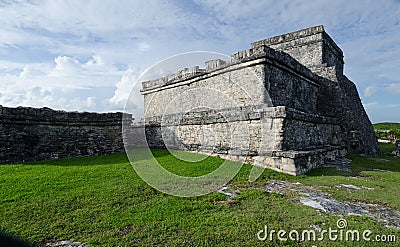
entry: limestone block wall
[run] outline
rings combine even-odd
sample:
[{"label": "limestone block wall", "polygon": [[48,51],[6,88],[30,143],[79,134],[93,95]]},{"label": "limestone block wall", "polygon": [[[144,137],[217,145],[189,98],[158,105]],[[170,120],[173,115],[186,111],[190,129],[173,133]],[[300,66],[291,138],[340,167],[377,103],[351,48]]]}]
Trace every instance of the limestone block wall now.
[{"label": "limestone block wall", "polygon": [[269,94],[273,106],[285,106],[302,111],[310,113],[316,113],[317,109],[317,95],[319,84],[315,81],[304,77],[300,74],[294,71],[289,71],[275,65],[266,63],[265,67],[266,73],[265,85],[266,89]]},{"label": "limestone block wall", "polygon": [[128,146],[146,146],[146,144],[134,137],[140,136],[140,132],[145,132],[148,146],[153,147],[167,147],[175,149],[185,149],[191,151],[213,152],[218,154],[232,152],[243,152],[255,154],[260,150],[262,141],[264,143],[262,148],[274,150],[281,148],[283,119],[280,115],[280,110],[272,107],[267,109],[257,109],[253,107],[242,107],[238,108],[231,108],[220,110],[207,110],[190,112],[186,114],[176,114],[163,116],[163,121],[153,117],[148,123],[136,123],[128,130],[130,137]]},{"label": "limestone block wall", "polygon": [[[172,143],[178,143],[187,150],[221,154],[240,154],[255,155],[259,152],[261,148],[272,150],[279,149],[282,141],[282,129],[283,119],[278,117],[275,113],[277,112],[277,108],[268,108],[268,111],[260,110],[249,107],[243,108],[225,109],[221,111],[206,111],[200,112],[196,115],[201,117],[194,117],[194,114],[189,114],[185,116],[179,125],[173,125],[161,126],[162,132],[166,133],[163,137],[164,141]],[[178,141],[170,140],[174,137]],[[176,145],[173,148],[180,146]]]},{"label": "limestone block wall", "polygon": [[254,63],[250,66],[234,65],[227,69],[213,73],[209,73],[203,76],[182,81],[179,85],[172,84],[171,86],[165,85],[160,89],[156,88],[152,90],[145,91],[144,94],[145,117],[159,116],[185,112],[189,110],[195,110],[194,107],[212,107],[216,109],[254,105],[259,105],[265,103],[264,86],[263,84],[265,71],[262,65]]},{"label": "limestone block wall", "polygon": [[268,47],[264,46],[236,53],[231,57],[231,61],[223,63],[219,60],[220,67],[208,66],[209,69],[185,78],[168,76],[156,80],[143,82],[143,87],[145,118],[173,114],[193,110],[191,106],[203,106],[218,109],[247,106],[285,106],[307,112],[316,112],[317,108],[318,77],[290,56],[282,52],[276,51]]},{"label": "limestone block wall", "polygon": [[[119,152],[124,152],[124,147],[122,137],[122,125],[123,117],[122,113],[106,113],[102,114],[94,113],[86,113],[57,111],[47,108],[30,108],[22,107],[14,108],[0,107],[0,163],[9,162],[20,162],[24,161],[52,159],[66,157],[97,155]],[[126,115],[125,121],[131,121],[131,115]]]},{"label": "limestone block wall", "polygon": [[380,153],[380,151],[375,133],[372,124],[369,119],[362,104],[355,84],[345,76],[337,72],[335,67],[321,67],[313,71],[321,77],[317,103],[318,112],[322,115],[337,118],[340,123],[343,140],[344,145],[348,148],[349,153],[360,154],[368,154],[375,155]]},{"label": "limestone block wall", "polygon": [[325,117],[320,115],[308,114],[299,111],[288,109],[284,127],[284,137],[282,150],[311,150],[323,147],[344,147],[343,142],[344,139],[340,124],[337,118]]},{"label": "limestone block wall", "polygon": [[[346,154],[346,150],[342,143],[341,131],[336,119],[302,112],[289,108],[280,106],[260,109],[249,107],[236,108],[213,111],[209,110],[164,116],[163,125],[154,117],[151,124],[137,123],[130,129],[129,146],[145,146],[185,150],[204,153],[232,160],[250,163],[295,175],[304,173],[328,160],[333,160]],[[137,138],[145,129],[146,141],[139,143]],[[176,121],[177,117],[181,121]]]},{"label": "limestone block wall", "polygon": [[346,143],[351,153],[356,154],[364,154],[375,155],[380,153],[380,149],[377,140],[373,127],[367,115],[359,97],[356,87],[353,82],[352,82],[344,76],[340,76],[338,81],[339,83],[339,89],[340,95],[335,100],[338,104],[339,107],[333,108],[333,113],[342,120],[341,122],[343,134],[346,136]]},{"label": "limestone block wall", "polygon": [[[193,151],[212,151],[218,153],[223,153],[245,151],[252,155],[270,150],[309,150],[326,146],[340,146],[342,141],[340,126],[337,119],[310,114],[285,107],[270,107],[263,109],[257,109],[250,107],[226,109],[217,111],[209,110],[164,116],[162,121],[152,121],[155,123],[146,125],[146,136],[149,146],[156,147],[184,148]],[[135,123],[133,129],[144,128],[144,123]]]},{"label": "limestone block wall", "polygon": [[310,69],[323,65],[331,67],[331,66],[335,67],[339,73],[343,73],[343,53],[342,51],[325,31],[323,25],[313,27],[304,29],[286,34],[273,37],[251,43],[253,48],[264,45],[268,46],[279,51],[283,51],[291,56]]}]

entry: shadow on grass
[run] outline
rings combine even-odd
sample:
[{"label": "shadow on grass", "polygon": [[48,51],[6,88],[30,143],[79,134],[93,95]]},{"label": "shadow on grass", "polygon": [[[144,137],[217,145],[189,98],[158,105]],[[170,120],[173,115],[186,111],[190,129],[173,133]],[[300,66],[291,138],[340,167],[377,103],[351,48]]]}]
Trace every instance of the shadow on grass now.
[{"label": "shadow on grass", "polygon": [[4,233],[0,231],[0,246],[11,247],[35,247],[39,245],[35,245],[31,244],[24,240],[18,237],[12,236]]},{"label": "shadow on grass", "polygon": [[322,167],[312,170],[305,175],[309,176],[359,176],[362,172],[367,171],[388,172],[386,171],[395,172],[400,172],[400,158],[391,156],[366,156],[354,155],[350,155],[345,157],[353,161],[348,165],[351,171],[348,172],[331,167]]},{"label": "shadow on grass", "polygon": [[[346,157],[352,160],[350,166],[351,172],[347,172],[330,167],[322,167],[311,170],[304,176],[356,176],[365,171],[374,171],[383,170],[395,172],[400,172],[400,158],[391,156],[374,156],[374,157],[355,155],[350,155]],[[126,153],[122,153],[110,154],[98,156],[85,157],[63,158],[55,160],[33,161],[32,162],[18,163],[16,164],[31,165],[66,166],[82,166],[105,165],[117,165],[126,163],[130,163]],[[138,161],[153,158],[160,158],[166,156],[172,156],[170,152],[166,149],[151,149],[152,157],[148,155],[144,155],[142,160],[139,149],[133,152],[138,152]],[[283,175],[282,173],[266,170],[262,177],[266,178],[283,179],[288,179],[288,175]],[[381,144],[381,150],[383,151],[388,149],[388,144]],[[380,159],[389,161],[376,161]],[[7,164],[0,164],[0,166],[5,165],[9,165]]]},{"label": "shadow on grass", "polygon": [[396,148],[394,143],[379,143],[379,144],[381,151],[382,154],[388,153],[392,153],[390,152],[395,151]]},{"label": "shadow on grass", "polygon": [[[125,152],[120,152],[122,153],[108,154],[96,156],[87,156],[77,157],[63,158],[51,160],[31,161],[16,163],[6,163],[0,164],[0,166],[13,164],[14,165],[18,164],[29,165],[40,165],[63,166],[82,166],[103,165],[107,165],[127,163],[129,162],[128,158]],[[152,149],[152,153],[155,158],[166,156],[170,155],[169,151],[165,149]]]},{"label": "shadow on grass", "polygon": [[125,153],[117,153],[115,154],[109,154],[97,156],[71,157],[73,158],[63,158],[51,160],[31,161],[19,163],[12,163],[0,164],[0,166],[13,164],[14,165],[22,164],[25,165],[40,165],[63,166],[81,166],[102,165],[106,165],[126,163],[130,161],[128,159]]},{"label": "shadow on grass", "polygon": [[[349,164],[350,172],[339,170],[333,167],[322,167],[314,169],[305,174],[307,176],[356,176],[360,175],[364,171],[383,171],[400,172],[400,157],[382,155],[378,156],[349,155],[345,157],[353,161]],[[388,143],[379,143],[380,148],[382,154],[390,152],[394,150],[394,144]]]}]

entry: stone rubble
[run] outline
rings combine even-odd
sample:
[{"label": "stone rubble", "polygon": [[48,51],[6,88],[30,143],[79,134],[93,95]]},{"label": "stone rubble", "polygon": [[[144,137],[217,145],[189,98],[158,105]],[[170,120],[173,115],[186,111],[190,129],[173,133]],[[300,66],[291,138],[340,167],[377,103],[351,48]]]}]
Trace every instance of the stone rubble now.
[{"label": "stone rubble", "polygon": [[341,184],[334,186],[337,188],[344,188],[348,190],[359,190],[363,189],[359,187],[354,185],[348,184]]},{"label": "stone rubble", "polygon": [[91,247],[88,244],[79,242],[74,242],[67,240],[62,240],[64,241],[60,241],[52,243],[46,243],[45,247]]},{"label": "stone rubble", "polygon": [[374,157],[370,158],[369,159],[369,160],[373,160],[377,162],[386,162],[390,160],[378,158],[372,158]]},{"label": "stone rubble", "polygon": [[[287,196],[289,191],[293,191],[298,192],[301,196],[299,200],[303,205],[309,206],[314,208],[321,212],[327,213],[340,216],[346,216],[355,215],[362,216],[362,215],[370,217],[379,222],[384,222],[387,228],[400,229],[400,212],[389,208],[374,204],[357,203],[353,203],[342,201],[332,198],[329,194],[322,192],[317,189],[312,187],[286,181],[281,181],[271,180],[268,185],[264,187],[265,191],[277,193]],[[344,187],[358,190],[363,188],[358,188],[360,187],[346,185],[346,186],[340,185]],[[366,187],[365,189],[374,189]]]},{"label": "stone rubble", "polygon": [[378,169],[374,168],[373,171],[386,172],[393,172],[389,170]]},{"label": "stone rubble", "polygon": [[227,196],[228,198],[228,200],[236,198],[238,191],[233,190],[229,187],[228,186],[224,186],[224,188],[223,186],[220,190],[216,191]]}]

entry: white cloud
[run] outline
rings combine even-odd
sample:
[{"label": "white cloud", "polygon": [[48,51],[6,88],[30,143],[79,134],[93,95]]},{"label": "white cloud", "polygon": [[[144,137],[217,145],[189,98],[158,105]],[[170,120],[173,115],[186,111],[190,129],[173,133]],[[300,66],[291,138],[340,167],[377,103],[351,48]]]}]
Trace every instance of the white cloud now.
[{"label": "white cloud", "polygon": [[[366,88],[363,93],[366,98],[371,97],[383,106],[389,98],[379,99],[381,90],[399,93],[399,83],[388,84],[399,79],[400,53],[400,31],[399,27],[400,5],[397,1],[348,1],[344,0],[332,1],[325,0],[309,3],[302,1],[210,1],[167,1],[159,0],[142,2],[138,1],[89,1],[60,1],[46,0],[44,1],[8,1],[1,4],[0,11],[0,103],[11,105],[30,104],[42,105],[47,104],[51,107],[90,109],[101,111],[122,109],[132,83],[139,76],[139,67],[144,69],[171,55],[196,50],[207,50],[230,54],[240,50],[247,49],[252,41],[315,25],[324,24],[327,31],[345,52],[345,72],[360,88]],[[142,96],[138,94],[135,104],[140,108]],[[387,84],[375,85],[377,81]],[[381,114],[377,111],[372,114]]]},{"label": "white cloud", "polygon": [[369,108],[377,106],[379,106],[379,103],[377,102],[370,102],[368,103],[363,103],[363,105],[365,108]]},{"label": "white cloud", "polygon": [[377,92],[378,88],[375,86],[368,86],[364,91],[364,97],[368,98],[371,97]]},{"label": "white cloud", "polygon": [[[69,1],[58,1],[49,0],[37,2],[12,2],[0,8],[1,24],[6,27],[15,26],[21,27],[29,30],[30,28],[39,29],[44,36],[51,36],[51,33],[66,34],[71,34],[80,37],[85,41],[92,41],[93,38],[100,37],[104,37],[108,40],[113,39],[117,40],[128,35],[132,36],[131,30],[136,30],[136,34],[146,35],[150,32],[157,32],[165,28],[180,26],[188,23],[190,19],[176,4],[159,0],[143,2],[137,1],[119,1],[117,5],[113,0],[93,1],[81,1],[77,0]],[[148,28],[155,28],[152,30],[145,30]],[[10,29],[13,31],[18,31],[18,29]],[[24,38],[21,42],[27,42]]]},{"label": "white cloud", "polygon": [[132,68],[133,67],[129,67],[129,68],[124,74],[120,80],[116,84],[116,89],[114,93],[114,96],[108,101],[111,103],[119,105],[122,101],[124,103],[128,98],[129,94],[133,87],[137,79],[137,75]]},{"label": "white cloud", "polygon": [[18,75],[22,78],[29,78],[31,75],[32,71],[30,66],[28,65],[26,65],[23,69],[23,71]]},{"label": "white cloud", "polygon": [[123,111],[128,98],[134,101],[129,105],[133,105],[135,109],[132,110],[135,112],[132,112],[136,118],[143,115],[143,97],[140,93],[141,83],[138,82],[138,79],[140,71],[139,67],[132,67],[131,65],[121,78],[115,85],[116,89],[115,89],[113,97],[109,98],[110,99],[105,100],[105,104],[111,109],[114,110]]},{"label": "white cloud", "polygon": [[150,45],[144,42],[142,42],[138,44],[138,47],[140,51],[148,51],[151,47]]},{"label": "white cloud", "polygon": [[364,96],[365,98],[369,98],[375,95],[377,91],[383,90],[390,93],[395,94],[400,94],[400,83],[393,83],[389,84],[381,84],[377,86],[375,85],[368,86],[364,91]]},{"label": "white cloud", "polygon": [[388,104],[390,105],[386,105],[386,107],[391,108],[395,108],[400,109],[400,104]]},{"label": "white cloud", "polygon": [[96,97],[88,97],[84,98],[74,97],[69,98],[67,97],[63,97],[63,93],[62,90],[50,90],[46,89],[36,86],[30,87],[21,93],[9,94],[0,94],[0,105],[9,106],[11,105],[16,106],[22,105],[34,107],[51,107],[55,109],[61,109],[73,111],[86,111],[90,110],[95,111],[96,109]]},{"label": "white cloud", "polygon": [[91,66],[98,66],[102,67],[106,64],[105,63],[103,59],[100,55],[94,55],[93,57],[89,59],[86,63],[86,65]]},{"label": "white cloud", "polygon": [[80,64],[79,61],[73,58],[65,56],[59,56],[54,59],[54,61],[56,65],[54,69],[49,75],[50,76],[65,76],[77,74],[82,69]]},{"label": "white cloud", "polygon": [[388,86],[384,88],[386,89],[385,90],[392,93],[399,94],[400,94],[400,83],[393,83]]},{"label": "white cloud", "polygon": [[104,91],[103,95],[112,95],[112,88],[114,84],[121,76],[123,72],[117,70],[114,66],[106,64],[100,55],[94,55],[82,62],[75,58],[67,56],[57,56],[54,60],[53,64],[34,63],[30,64],[21,64],[3,61],[0,61],[0,75],[2,82],[0,85],[0,90],[2,94],[0,97],[0,105],[13,106],[50,107],[56,109],[87,111],[105,111],[100,103],[103,99],[97,98],[98,93],[94,93],[100,90]]},{"label": "white cloud", "polygon": [[386,122],[400,122],[400,115],[399,115],[397,110],[400,106],[400,104],[388,104],[377,102],[368,102],[370,103],[365,103],[363,104],[365,108],[366,111],[370,117],[371,122],[373,123]]}]

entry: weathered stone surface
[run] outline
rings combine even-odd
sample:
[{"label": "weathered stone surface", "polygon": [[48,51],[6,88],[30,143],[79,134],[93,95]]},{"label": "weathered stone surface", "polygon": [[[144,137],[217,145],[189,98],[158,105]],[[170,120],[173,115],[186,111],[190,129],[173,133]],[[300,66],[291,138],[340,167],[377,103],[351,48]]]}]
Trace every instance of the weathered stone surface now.
[{"label": "weathered stone surface", "polygon": [[65,241],[60,241],[52,243],[46,243],[45,247],[89,247],[89,245],[85,243],[78,242],[74,242],[67,240],[63,240]]},{"label": "weathered stone surface", "polygon": [[97,113],[56,111],[49,108],[32,108],[20,107],[16,108],[0,107],[0,162],[15,162],[52,159],[68,157],[96,155],[119,152],[124,152],[124,147],[122,137],[122,121],[131,121],[131,116],[127,115],[123,118],[123,113],[109,113],[99,114]]},{"label": "weathered stone surface", "polygon": [[166,147],[206,153],[233,160],[242,161],[296,175],[304,173],[327,162],[340,158],[349,153],[378,154],[379,150],[373,128],[364,110],[354,84],[343,75],[343,53],[321,26],[318,26],[255,42],[250,49],[233,54],[229,61],[215,60],[207,61],[205,71],[196,67],[178,72],[170,76],[142,83],[145,106],[145,118],[143,122],[137,123],[129,130],[132,137],[139,132],[146,133],[147,143],[142,140],[131,138],[129,145],[137,146]]}]

